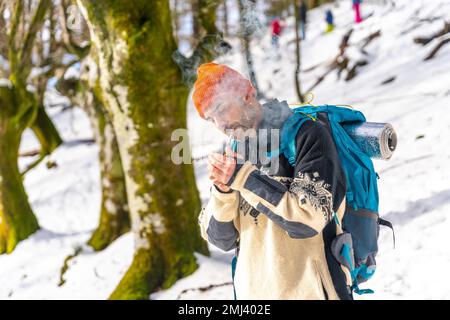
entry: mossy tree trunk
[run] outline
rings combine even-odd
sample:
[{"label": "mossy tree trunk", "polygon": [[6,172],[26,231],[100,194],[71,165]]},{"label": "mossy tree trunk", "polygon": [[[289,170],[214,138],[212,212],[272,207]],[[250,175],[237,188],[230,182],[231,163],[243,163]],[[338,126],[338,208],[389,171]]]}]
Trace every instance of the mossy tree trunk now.
[{"label": "mossy tree trunk", "polygon": [[130,223],[127,199],[125,179],[119,148],[113,126],[109,116],[103,106],[102,102],[92,90],[86,94],[92,97],[84,100],[87,102],[92,101],[90,105],[86,105],[83,109],[88,109],[87,112],[91,121],[91,127],[93,128],[95,139],[99,148],[99,157],[102,194],[100,210],[100,218],[98,226],[87,243],[95,250],[98,251],[104,249],[116,239],[130,230]]},{"label": "mossy tree trunk", "polygon": [[26,127],[27,119],[33,118],[32,110],[28,108],[27,113],[20,117],[15,115],[15,107],[18,100],[17,91],[12,87],[0,86],[0,148],[1,152],[0,161],[0,254],[5,253],[11,253],[16,246],[18,242],[25,239],[39,228],[37,221],[29,204],[27,195],[24,188],[21,174],[20,174],[17,162],[21,136]]},{"label": "mossy tree trunk", "polygon": [[[57,89],[72,100],[73,104],[77,105],[85,111],[90,121],[96,143],[99,149],[100,178],[100,182],[102,193],[101,199],[99,224],[88,241],[88,243],[94,250],[99,251],[104,249],[116,239],[130,230],[130,223],[125,180],[125,175],[123,169],[118,143],[110,116],[105,108],[103,104],[100,85],[97,78],[93,79],[67,79],[61,78],[57,85]],[[89,68],[95,68],[97,67],[88,56],[82,63],[82,70],[89,66]],[[92,70],[88,73],[92,74]]]},{"label": "mossy tree trunk", "polygon": [[[82,47],[78,43],[90,41],[89,34],[84,34],[76,43],[72,36],[71,31],[67,26],[67,21],[70,17],[66,14],[69,2],[60,3],[62,15],[59,20],[63,31],[62,36],[66,50],[77,57],[80,64],[80,77],[74,77],[66,78],[64,74],[59,78],[56,86],[57,90],[70,99],[73,105],[77,105],[85,111],[90,121],[94,137],[99,150],[101,196],[100,215],[99,223],[87,243],[95,250],[99,251],[105,248],[121,235],[129,231],[130,223],[124,173],[116,136],[111,120],[111,116],[105,108],[100,87],[96,50],[91,45]],[[81,21],[80,27],[85,27],[85,22]]]},{"label": "mossy tree trunk", "polygon": [[78,106],[84,110],[88,116],[96,143],[99,149],[100,179],[102,194],[101,199],[99,224],[88,241],[88,243],[94,250],[99,251],[105,248],[120,236],[129,231],[130,227],[130,223],[125,181],[125,177],[116,136],[110,116],[104,106],[98,76],[97,64],[92,53],[84,58],[81,62],[81,78],[60,78],[56,86],[57,90],[70,99],[74,105]]},{"label": "mossy tree trunk", "polygon": [[26,238],[39,228],[36,218],[33,213],[24,188],[21,174],[18,167],[18,153],[21,137],[25,129],[33,124],[36,118],[38,110],[37,98],[27,90],[27,79],[32,68],[32,52],[37,33],[43,26],[46,12],[51,5],[51,0],[40,0],[31,19],[26,23],[24,19],[24,1],[15,1],[10,19],[9,29],[7,35],[8,45],[9,83],[0,85],[0,148],[1,152],[0,161],[0,253],[11,253],[18,242]]},{"label": "mossy tree trunk", "polygon": [[19,242],[25,239],[39,229],[38,223],[29,203],[28,199],[23,183],[23,174],[19,172],[18,161],[19,150],[21,138],[24,130],[32,124],[36,118],[38,109],[35,97],[25,89],[25,85],[20,77],[11,77],[15,80],[10,82],[5,86],[0,86],[0,148],[1,152],[0,159],[0,254],[5,253],[11,253]]},{"label": "mossy tree trunk", "polygon": [[21,173],[23,176],[38,165],[45,157],[49,155],[59,146],[63,143],[62,139],[53,122],[48,115],[43,104],[42,103],[37,107],[37,111],[34,123],[30,126],[40,144],[40,150],[38,159],[29,164],[25,170]]},{"label": "mossy tree trunk", "polygon": [[78,0],[90,27],[92,39],[99,53],[100,82],[105,105],[112,116],[126,178],[127,195],[136,247],[133,262],[112,295],[110,299],[148,299],[150,293],[157,289],[170,287],[175,281],[195,271],[197,267],[194,252],[208,253],[206,243],[201,239],[197,223],[197,215],[201,208],[192,165],[174,165],[171,159],[171,151],[176,143],[171,141],[171,134],[176,129],[186,127],[186,105],[189,89],[183,84],[181,71],[171,56],[177,49],[173,38],[169,5],[168,1],[98,1]]},{"label": "mossy tree trunk", "polygon": [[53,152],[56,148],[62,144],[62,139],[53,122],[49,117],[45,110],[44,105],[39,105],[35,121],[31,127],[40,144],[41,148],[41,153],[47,155]]}]

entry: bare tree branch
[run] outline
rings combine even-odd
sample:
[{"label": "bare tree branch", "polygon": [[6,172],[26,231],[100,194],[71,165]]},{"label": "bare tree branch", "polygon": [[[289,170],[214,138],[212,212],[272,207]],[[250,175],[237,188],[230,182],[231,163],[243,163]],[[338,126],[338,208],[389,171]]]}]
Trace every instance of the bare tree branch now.
[{"label": "bare tree branch", "polygon": [[61,26],[61,34],[64,45],[67,51],[78,56],[80,60],[89,53],[90,47],[89,45],[84,47],[80,46],[74,42],[71,36],[69,28],[67,26],[67,6],[65,2],[61,1],[58,8],[60,12],[59,17],[60,17],[59,22]]},{"label": "bare tree branch", "polygon": [[195,0],[198,1],[199,7],[198,17],[199,27],[203,36],[195,48],[192,54],[189,58],[182,55],[179,51],[175,51],[172,56],[173,60],[177,63],[181,70],[183,75],[183,80],[188,87],[192,86],[196,78],[196,70],[199,65],[205,62],[209,62],[218,56],[226,53],[231,49],[231,45],[224,41],[222,36],[215,26],[216,12],[219,2],[210,0]]},{"label": "bare tree branch", "polygon": [[22,65],[29,65],[33,46],[35,38],[37,33],[42,27],[45,21],[45,15],[48,9],[52,3],[51,0],[41,0],[39,3],[28,30],[24,39],[24,43],[22,49],[20,53],[20,61]]},{"label": "bare tree branch", "polygon": [[[8,37],[6,29],[6,23],[3,14],[0,14],[0,55],[6,57],[8,54]],[[2,1],[0,4],[0,13],[4,12],[5,3]]]},{"label": "bare tree branch", "polygon": [[8,35],[9,53],[9,59],[11,68],[12,70],[13,66],[17,65],[17,58],[16,54],[17,50],[16,45],[15,36],[19,27],[20,21],[20,17],[22,16],[23,6],[23,2],[21,1],[16,1],[14,11],[14,13],[11,19],[11,23],[10,30]]}]

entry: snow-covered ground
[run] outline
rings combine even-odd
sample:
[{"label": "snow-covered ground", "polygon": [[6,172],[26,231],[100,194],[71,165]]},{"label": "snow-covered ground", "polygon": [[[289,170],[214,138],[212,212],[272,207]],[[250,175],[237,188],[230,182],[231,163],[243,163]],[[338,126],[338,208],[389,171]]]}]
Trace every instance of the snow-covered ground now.
[{"label": "snow-covered ground", "polygon": [[[25,182],[31,204],[38,218],[41,228],[38,232],[19,244],[11,255],[0,255],[0,298],[23,299],[106,299],[130,264],[132,257],[133,240],[131,234],[125,235],[101,253],[95,253],[84,245],[98,222],[100,205],[99,174],[96,145],[76,144],[72,143],[78,139],[86,139],[92,137],[88,119],[79,108],[61,113],[61,108],[52,108],[50,114],[67,144],[57,149],[48,160],[56,163],[56,167],[48,170],[44,162],[27,174]],[[83,253],[69,262],[69,269],[63,277],[66,282],[59,287],[61,269],[67,256],[73,254],[78,246],[83,246]],[[21,150],[30,150],[37,146],[33,135],[28,130],[23,138]],[[23,166],[31,160],[24,159],[21,164]],[[60,102],[51,94],[53,103]]]},{"label": "snow-covered ground", "polygon": [[[336,72],[331,73],[314,91],[314,104],[349,104],[363,111],[369,121],[391,123],[395,128],[399,138],[397,150],[390,161],[377,161],[375,165],[379,175],[380,215],[394,223],[397,248],[393,249],[392,234],[389,229],[381,231],[377,273],[368,285],[376,293],[356,299],[450,299],[450,291],[447,287],[450,278],[447,274],[450,264],[447,234],[450,229],[450,171],[448,167],[450,156],[450,46],[443,47],[434,59],[426,62],[422,60],[437,43],[436,39],[425,46],[414,44],[413,37],[431,35],[442,28],[444,19],[450,20],[450,0],[395,0],[396,6],[383,5],[383,1],[366,1],[363,7],[363,16],[371,16],[360,25],[354,25],[350,1],[342,1],[310,11],[306,40],[302,44],[302,61],[304,70],[335,57],[343,35],[352,27],[355,31],[350,40],[349,55],[354,58],[363,57],[370,63],[359,69],[358,76],[349,83],[337,78]],[[0,256],[0,298],[57,299],[106,299],[132,261],[133,242],[131,234],[124,235],[103,252],[93,253],[84,244],[97,223],[100,198],[97,150],[95,145],[67,145],[59,149],[49,158],[57,164],[57,168],[47,169],[44,163],[28,174],[25,182],[33,208],[43,229],[21,243],[12,254]],[[259,85],[268,97],[293,102],[297,100],[293,83],[295,66],[295,49],[293,21],[288,19],[277,54],[270,46],[270,35],[266,32],[262,38],[252,42],[252,47]],[[179,281],[170,289],[151,295],[156,299],[232,299],[230,264],[232,255],[211,247],[212,257],[197,256],[201,267],[192,275]],[[193,107],[189,103],[189,125],[194,156],[204,155],[223,139],[222,135],[197,116]],[[87,118],[80,110],[62,112],[54,107],[52,115],[65,140],[89,138],[91,134]],[[234,47],[233,52],[217,60],[245,73],[244,63],[237,40],[229,39]],[[207,201],[210,185],[205,173],[205,163],[195,162],[196,173],[202,200]],[[60,271],[66,256],[73,253],[78,246],[83,246],[83,252],[70,261],[64,285],[58,287]],[[303,88],[309,88],[316,79],[326,71],[325,64],[301,75]],[[337,27],[332,34],[323,34],[325,8],[332,8]],[[382,35],[366,47],[366,57],[355,49],[360,41],[379,29]],[[34,138],[28,131],[23,140],[22,150],[30,150],[35,144]],[[436,17],[440,19],[414,26],[419,20]],[[386,80],[394,77],[394,81],[381,85]],[[195,289],[217,285],[207,290]]]}]

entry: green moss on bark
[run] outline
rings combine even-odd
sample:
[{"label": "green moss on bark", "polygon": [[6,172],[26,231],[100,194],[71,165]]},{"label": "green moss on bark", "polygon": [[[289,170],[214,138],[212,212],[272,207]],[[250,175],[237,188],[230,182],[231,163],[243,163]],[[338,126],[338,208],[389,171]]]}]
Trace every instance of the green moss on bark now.
[{"label": "green moss on bark", "polygon": [[99,225],[88,242],[91,247],[98,251],[105,248],[121,235],[129,231],[130,227],[129,210],[128,210],[125,178],[116,137],[113,130],[112,125],[102,110],[97,110],[96,117],[91,121],[97,121],[98,134],[96,139],[100,149],[99,154],[101,173],[102,199]]},{"label": "green moss on bark", "polygon": [[[104,249],[116,239],[130,230],[130,222],[125,179],[117,138],[109,115],[104,107],[104,102],[97,80],[94,88],[87,88],[87,83],[83,89],[85,97],[84,101],[91,101],[91,104],[84,106],[90,117],[92,126],[96,132],[95,136],[99,147],[99,158],[101,174],[102,197],[100,217],[99,225],[88,242],[89,245],[98,251]],[[86,95],[90,95],[91,99],[87,99]]]},{"label": "green moss on bark", "polygon": [[[186,106],[189,90],[183,83],[181,71],[172,59],[172,54],[177,50],[172,33],[170,12],[168,1],[123,1],[97,2],[82,1],[87,10],[88,18],[98,31],[99,38],[106,42],[96,43],[99,53],[104,61],[103,66],[120,66],[120,69],[108,70],[115,75],[110,78],[108,86],[102,85],[103,95],[110,95],[108,101],[117,100],[112,94],[110,88],[120,85],[127,89],[126,105],[121,108],[113,108],[109,105],[109,112],[117,113],[119,109],[128,111],[125,115],[113,114],[115,130],[127,135],[137,134],[132,145],[121,145],[119,149],[129,157],[128,169],[125,173],[128,181],[134,188],[129,193],[129,200],[135,224],[134,229],[138,240],[137,249],[132,264],[110,298],[115,299],[147,299],[152,291],[170,286],[177,280],[194,272],[198,266],[194,255],[195,251],[208,254],[207,244],[200,236],[197,219],[201,206],[192,165],[175,165],[171,159],[171,151],[176,142],[171,141],[171,135],[174,130],[186,127]],[[126,56],[108,51],[112,43],[124,43],[126,47]],[[121,137],[118,143],[125,143],[129,137]],[[119,116],[127,118],[127,122],[118,122]]]},{"label": "green moss on bark", "polygon": [[22,178],[17,163],[20,140],[23,131],[23,127],[8,114],[5,111],[9,109],[6,105],[15,101],[14,93],[12,89],[1,87],[0,90],[0,148],[1,152],[0,161],[0,254],[12,252],[19,241],[25,239],[39,228],[37,221],[29,204],[27,195],[24,188]]},{"label": "green moss on bark", "polygon": [[141,249],[137,250],[133,258],[133,262],[122,279],[119,284],[109,298],[112,300],[149,300],[149,293],[162,289],[170,288],[176,281],[191,274],[197,270],[198,266],[195,257],[191,254],[180,254],[170,257],[165,253],[154,247],[154,250],[149,250]]},{"label": "green moss on bark", "polygon": [[[130,223],[125,181],[125,177],[116,136],[109,114],[105,108],[101,90],[98,81],[93,79],[89,81],[70,78],[72,79],[60,79],[56,87],[63,94],[70,98],[73,102],[73,104],[78,105],[85,111],[89,118],[96,142],[99,148],[100,180],[102,193],[99,224],[88,241],[88,243],[94,250],[98,251],[102,250],[123,234],[129,231],[130,227]],[[93,59],[90,55],[87,59]]]},{"label": "green moss on bark", "polygon": [[37,112],[36,118],[31,128],[35,134],[41,146],[41,154],[47,155],[54,151],[57,147],[61,145],[63,141],[62,140],[57,130],[52,121],[47,114],[45,110],[43,105],[40,105]]},{"label": "green moss on bark", "polygon": [[150,251],[148,250],[141,249],[136,251],[131,265],[119,284],[109,298],[112,300],[149,300],[149,293],[159,286],[164,273],[163,256],[159,250]]},{"label": "green moss on bark", "polygon": [[[24,239],[38,229],[38,224],[29,204],[17,163],[18,159],[18,151],[22,134],[26,128],[34,123],[38,110],[37,98],[27,89],[27,79],[32,68],[32,53],[36,36],[44,23],[47,10],[53,3],[49,0],[43,0],[38,3],[33,15],[27,24],[23,19],[23,11],[24,5],[22,1],[17,2],[11,15],[8,39],[9,84],[5,86],[4,84],[0,85],[0,210],[0,253],[11,252],[20,240]],[[23,39],[18,40],[18,35],[22,35]],[[21,33],[17,31],[23,29]]]},{"label": "green moss on bark", "polygon": [[128,216],[128,212],[125,208],[121,209],[118,214],[112,214],[105,208],[104,199],[102,202],[102,207],[100,215],[100,220],[98,226],[93,233],[91,237],[88,241],[88,245],[92,247],[96,251],[100,251],[104,249],[112,243],[116,239],[130,230],[130,225]]}]

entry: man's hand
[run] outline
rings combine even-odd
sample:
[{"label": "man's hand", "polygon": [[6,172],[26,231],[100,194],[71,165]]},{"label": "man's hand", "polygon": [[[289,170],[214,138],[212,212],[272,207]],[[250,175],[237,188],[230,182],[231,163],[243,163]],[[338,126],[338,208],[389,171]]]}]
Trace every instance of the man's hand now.
[{"label": "man's hand", "polygon": [[209,179],[222,191],[226,192],[230,191],[230,187],[226,185],[230,180],[234,173],[236,166],[236,157],[241,157],[241,156],[232,151],[230,148],[227,148],[226,155],[215,153],[210,154],[208,158],[208,162],[207,166],[209,174]]}]

